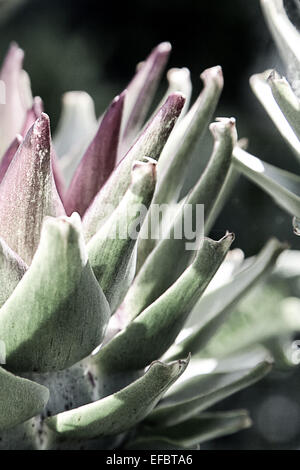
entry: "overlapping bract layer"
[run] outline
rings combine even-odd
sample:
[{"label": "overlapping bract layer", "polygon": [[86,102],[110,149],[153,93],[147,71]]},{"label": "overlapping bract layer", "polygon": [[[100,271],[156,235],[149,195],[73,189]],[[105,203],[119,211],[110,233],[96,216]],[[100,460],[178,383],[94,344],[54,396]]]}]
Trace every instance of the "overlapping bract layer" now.
[{"label": "overlapping bract layer", "polygon": [[[11,46],[0,76],[7,84],[8,107],[1,108],[0,121],[5,137],[1,142],[2,159],[0,163],[0,338],[6,345],[6,369],[21,374],[20,378],[0,367],[0,432],[9,430],[18,424],[16,436],[23,436],[16,446],[22,446],[24,436],[29,447],[59,448],[67,442],[86,441],[118,435],[118,442],[143,421],[139,436],[126,443],[127,448],[152,446],[172,448],[192,447],[212,437],[236,431],[250,425],[246,412],[195,415],[213,403],[261,378],[271,368],[265,354],[248,367],[234,373],[230,367],[220,376],[199,378],[203,369],[197,370],[196,379],[203,392],[194,392],[194,382],[184,379],[191,352],[196,355],[225,320],[229,308],[273,266],[284,247],[275,241],[271,241],[248,269],[209,294],[204,292],[218,270],[224,266],[234,235],[227,232],[218,242],[202,236],[192,251],[185,249],[186,240],[169,237],[154,242],[144,236],[153,212],[153,204],[174,204],[178,201],[193,149],[211,121],[223,86],[222,70],[219,66],[203,71],[204,89],[188,111],[191,87],[188,69],[171,69],[168,74],[169,88],[160,105],[147,121],[150,105],[170,51],[170,43],[161,43],[139,67],[127,90],[114,99],[98,123],[91,98],[83,91],[65,94],[62,117],[52,145],[49,119],[39,98],[31,98],[26,74],[22,70],[23,52],[15,45]],[[209,126],[215,143],[208,165],[196,184],[169,219],[163,219],[154,229],[172,235],[183,221],[185,204],[189,204],[194,215],[198,204],[204,204],[206,222],[212,223],[222,207],[234,161],[244,173],[250,161],[245,163],[238,148],[234,118],[222,118]],[[292,179],[268,166],[260,180],[285,208],[293,212],[298,201],[289,189]],[[174,346],[174,342],[190,316],[195,320],[195,310],[200,320],[188,337]],[[299,328],[299,323],[289,321],[293,314],[280,316],[288,331]],[[182,389],[172,391],[172,384],[183,375]],[[53,395],[47,404],[51,377],[59,383],[50,386]],[[163,357],[177,359],[167,364],[158,361]],[[81,389],[83,403],[78,401],[79,392],[73,393],[74,387]],[[171,386],[169,398],[161,399]],[[132,238],[132,226],[139,236]],[[33,417],[41,412],[41,422]],[[118,233],[120,226],[125,237]],[[12,122],[12,113],[18,114]],[[272,330],[270,336],[279,334]]]}]

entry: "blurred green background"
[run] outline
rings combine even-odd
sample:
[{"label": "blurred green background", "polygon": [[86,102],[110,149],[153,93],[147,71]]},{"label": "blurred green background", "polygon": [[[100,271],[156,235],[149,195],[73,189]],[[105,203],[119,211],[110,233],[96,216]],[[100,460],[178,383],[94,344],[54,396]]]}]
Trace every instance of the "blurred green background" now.
[{"label": "blurred green background", "polygon": [[[87,0],[0,0],[0,56],[4,55],[10,41],[15,40],[26,51],[25,68],[30,74],[34,94],[42,97],[54,131],[60,113],[62,92],[73,90],[85,90],[94,98],[99,116],[112,99],[124,88],[134,72],[136,63],[142,60],[158,42],[169,40],[174,47],[168,67],[188,67],[191,71],[194,99],[201,89],[199,75],[205,68],[220,64],[224,71],[225,87],[216,116],[236,116],[239,136],[249,138],[249,150],[264,160],[288,170],[298,172],[298,164],[251,91],[248,81],[251,74],[272,68],[284,71],[263,18],[258,0],[197,1],[189,0],[153,0],[117,2],[113,0],[107,2]],[[300,401],[298,392],[300,383],[300,371],[282,372],[278,371],[251,389],[240,393],[226,403],[222,403],[221,408],[248,406],[255,421],[254,427],[237,435],[219,440],[206,446],[214,448],[283,448],[298,447],[300,442]],[[218,239],[227,228],[236,233],[235,246],[241,247],[247,255],[254,255],[271,235],[287,242],[295,249],[299,248],[299,238],[293,236],[290,217],[275,205],[267,195],[241,177],[213,230],[211,236]],[[210,136],[206,136],[195,151],[192,168],[186,183],[186,190],[197,179],[207,160],[212,143]],[[285,1],[295,24],[299,25],[299,0]],[[167,82],[163,82],[159,94],[163,93]]]}]

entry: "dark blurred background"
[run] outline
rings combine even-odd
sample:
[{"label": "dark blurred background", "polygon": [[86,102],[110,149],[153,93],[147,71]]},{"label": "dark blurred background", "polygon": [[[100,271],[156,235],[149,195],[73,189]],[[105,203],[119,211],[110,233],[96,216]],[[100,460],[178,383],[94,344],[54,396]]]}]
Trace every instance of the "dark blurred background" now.
[{"label": "dark blurred background", "polygon": [[[271,163],[288,170],[298,172],[298,165],[289,149],[280,137],[267,115],[252,93],[248,82],[250,75],[274,67],[282,71],[282,66],[263,18],[258,0],[203,1],[183,0],[133,0],[124,2],[81,0],[1,0],[0,56],[4,55],[10,41],[15,40],[26,51],[25,68],[31,76],[33,92],[44,99],[46,112],[50,115],[54,130],[60,113],[62,92],[73,90],[85,90],[94,98],[98,115],[102,112],[114,96],[124,88],[134,72],[136,64],[144,58],[158,42],[169,40],[173,47],[169,67],[188,67],[191,72],[195,98],[201,89],[199,75],[206,67],[222,64],[225,80],[225,86],[216,116],[235,116],[240,137],[248,137],[250,152]],[[217,238],[228,228],[236,233],[236,245],[242,248],[248,256],[256,253],[270,236],[275,236],[290,243],[293,248],[299,248],[299,239],[292,234],[291,218],[275,205],[269,197],[242,177],[213,229],[212,236]],[[275,441],[260,432],[258,419],[252,430],[217,441],[212,445],[217,448],[257,448],[298,446],[300,442],[300,413],[299,402],[293,410],[293,396],[290,407],[280,407],[281,392],[288,384],[297,394],[297,371],[279,378],[275,375],[248,391],[240,393],[228,404],[235,407],[248,405],[251,400],[250,409],[255,417],[262,390],[270,390],[276,386],[277,396],[266,395],[267,403],[260,403],[260,407],[264,406],[265,420],[271,430],[277,425],[282,427],[286,422],[287,438],[279,429]],[[186,184],[186,189],[197,179],[207,159],[212,141],[208,136],[198,147],[193,160],[193,165]],[[285,1],[294,23],[299,26],[299,0]],[[274,408],[279,410],[275,425],[270,417]],[[288,410],[291,415],[280,416],[280,410]],[[166,86],[164,82],[160,91]]]}]

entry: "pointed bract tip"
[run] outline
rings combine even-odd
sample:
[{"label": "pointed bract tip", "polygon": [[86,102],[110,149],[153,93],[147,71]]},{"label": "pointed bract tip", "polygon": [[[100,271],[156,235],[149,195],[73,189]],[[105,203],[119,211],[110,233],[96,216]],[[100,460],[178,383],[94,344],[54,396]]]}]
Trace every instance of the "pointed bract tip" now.
[{"label": "pointed bract tip", "polygon": [[294,217],[293,220],[293,231],[295,235],[300,236],[300,220],[296,217]]},{"label": "pointed bract tip", "polygon": [[15,43],[11,43],[6,54],[4,58],[2,67],[1,72],[2,73],[5,71],[9,73],[10,73],[14,70],[21,70],[23,65],[24,55],[24,51]]},{"label": "pointed bract tip", "polygon": [[232,232],[226,231],[225,236],[220,239],[219,242],[220,243],[227,248],[232,244],[235,239],[235,234]]},{"label": "pointed bract tip", "polygon": [[161,53],[169,53],[171,51],[172,47],[170,42],[166,41],[159,44],[158,45],[154,50],[155,51]]},{"label": "pointed bract tip", "polygon": [[93,101],[91,97],[87,92],[83,91],[70,91],[65,93],[64,93],[62,97],[63,104],[66,106],[73,106],[88,105]]},{"label": "pointed bract tip", "polygon": [[173,82],[175,83],[179,82],[180,83],[184,82],[190,78],[190,72],[188,68],[184,67],[182,68],[172,68],[168,70],[167,74],[167,78],[169,82]]},{"label": "pointed bract tip", "polygon": [[155,367],[159,367],[166,370],[171,372],[171,376],[170,379],[175,376],[179,377],[178,376],[183,374],[183,373],[186,369],[190,361],[191,356],[190,352],[186,359],[181,359],[166,363],[167,362],[163,362],[160,360],[156,360],[152,362],[147,370],[148,372],[151,368]]},{"label": "pointed bract tip", "polygon": [[237,140],[236,122],[235,118],[231,117],[229,118],[216,118],[216,122],[211,123],[209,127],[209,129],[215,139],[218,140],[225,134],[229,131],[233,140],[233,144],[235,145]]},{"label": "pointed bract tip", "polygon": [[261,73],[258,73],[254,74],[249,78],[249,82],[252,88],[256,88],[257,83],[264,82],[268,80],[268,78],[273,71],[273,69],[268,69]]},{"label": "pointed bract tip", "polygon": [[19,47],[18,43],[14,40],[12,41],[11,41],[9,45],[9,49],[18,48],[19,48]]},{"label": "pointed bract tip", "polygon": [[39,118],[41,121],[49,123],[50,122],[50,118],[49,118],[48,114],[47,114],[44,112],[42,112],[40,118]]},{"label": "pointed bract tip", "polygon": [[36,149],[38,153],[42,156],[41,152],[46,152],[50,151],[51,139],[50,124],[50,120],[48,115],[44,113],[41,113],[40,117],[36,119],[31,129],[28,131],[26,138],[30,137],[31,142],[36,141]]},{"label": "pointed bract tip", "polygon": [[191,352],[189,352],[187,357],[183,359],[179,359],[178,361],[179,365],[180,365],[186,368],[189,363],[191,359]]},{"label": "pointed bract tip", "polygon": [[33,99],[33,104],[32,108],[36,116],[40,116],[43,113],[44,107],[43,101],[41,97],[37,96],[36,95]]},{"label": "pointed bract tip", "polygon": [[209,126],[209,129],[213,136],[217,138],[228,129],[232,129],[235,125],[235,118],[216,118],[216,121],[211,123]]},{"label": "pointed bract tip", "polygon": [[13,41],[12,41],[9,46],[8,50],[7,55],[11,54],[12,55],[18,56],[19,58],[23,60],[25,54],[23,49],[20,48],[17,42]]},{"label": "pointed bract tip", "polygon": [[16,137],[17,142],[20,144],[22,143],[23,139],[22,135],[21,134],[17,134]]},{"label": "pointed bract tip", "polygon": [[74,226],[78,228],[79,231],[82,225],[80,214],[78,212],[74,212],[70,215],[69,219]]},{"label": "pointed bract tip", "polygon": [[127,88],[125,89],[121,92],[119,96],[119,100],[122,99],[124,99],[126,97],[127,93]]},{"label": "pointed bract tip", "polygon": [[[226,253],[229,249],[235,238],[235,234],[227,231],[223,237],[221,239],[217,240],[212,239],[208,237],[204,237],[202,240],[202,246],[206,245],[209,247],[219,250],[221,249],[221,251]],[[201,250],[199,250],[197,255],[194,260],[195,261],[193,262],[197,264],[199,256],[201,259]]]},{"label": "pointed bract tip", "polygon": [[71,242],[78,239],[81,225],[81,220],[79,214],[73,213],[71,217],[64,216],[56,217],[45,217],[42,229],[42,232],[46,231],[47,233],[52,234],[59,234],[61,238],[66,239]]},{"label": "pointed bract tip", "polygon": [[290,86],[288,80],[283,76],[279,75],[274,69],[269,75],[267,79],[268,84],[271,86],[274,84],[276,85],[281,84],[288,86]]},{"label": "pointed bract tip", "polygon": [[41,133],[49,132],[50,128],[50,119],[48,115],[46,113],[42,112],[40,116],[35,122],[33,126],[34,128],[34,133],[38,135]]},{"label": "pointed bract tip", "polygon": [[228,118],[226,117],[217,117],[216,120],[218,122],[220,122],[226,125],[228,125],[232,127],[235,126],[236,122],[236,119],[233,117]]},{"label": "pointed bract tip", "polygon": [[132,167],[132,174],[131,179],[133,183],[137,181],[146,176],[147,178],[149,177],[155,181],[156,181],[157,163],[157,161],[149,157],[144,157],[144,159],[140,161],[134,161]]},{"label": "pointed bract tip", "polygon": [[272,69],[268,75],[267,80],[267,81],[271,81],[275,79],[275,78],[279,78],[280,77],[278,73],[277,75],[277,73],[273,68],[273,71]]},{"label": "pointed bract tip", "polygon": [[208,82],[212,80],[220,87],[218,88],[222,88],[224,84],[224,80],[223,76],[222,67],[218,65],[213,67],[206,69],[200,74],[200,77],[203,81],[205,86],[207,82]]},{"label": "pointed bract tip", "polygon": [[126,88],[123,92],[116,96],[115,97],[112,102],[111,105],[113,106],[117,104],[122,105],[126,96],[127,90]]},{"label": "pointed bract tip", "polygon": [[157,163],[157,160],[153,159],[152,157],[144,156],[142,160],[138,162],[147,163],[151,163],[155,165],[157,165],[158,161]]},{"label": "pointed bract tip", "polygon": [[174,368],[174,371],[177,371],[181,375],[182,375],[188,366],[191,358],[191,353],[189,353],[187,357],[187,358],[177,360],[168,364],[169,367]]}]

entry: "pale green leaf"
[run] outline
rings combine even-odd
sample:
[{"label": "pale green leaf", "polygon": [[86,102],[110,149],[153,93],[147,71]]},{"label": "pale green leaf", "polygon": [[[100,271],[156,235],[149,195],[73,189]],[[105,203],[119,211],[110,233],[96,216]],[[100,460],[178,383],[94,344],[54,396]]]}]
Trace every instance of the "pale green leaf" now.
[{"label": "pale green leaf", "polygon": [[189,325],[192,325],[192,330],[187,337],[177,344],[169,351],[168,356],[174,358],[179,357],[187,351],[194,354],[200,351],[225,321],[230,313],[241,299],[248,291],[252,287],[267,273],[274,267],[276,261],[285,246],[279,243],[275,238],[268,242],[254,261],[247,268],[243,269],[234,276],[232,280],[217,289],[202,297],[195,307],[191,315]]},{"label": "pale green leaf", "polygon": [[205,221],[205,235],[209,235],[210,232],[214,224],[222,210],[229,198],[239,177],[238,171],[237,171],[232,164],[231,166],[225,180],[223,185],[207,218]]},{"label": "pale green leaf", "polygon": [[300,176],[280,169],[263,161],[258,158],[239,148],[235,147],[233,154],[234,157],[233,162],[236,168],[244,175],[260,187],[272,197],[278,205],[292,215],[300,218]]},{"label": "pale green leaf", "polygon": [[[174,128],[161,154],[158,164],[158,181],[156,190],[154,195],[153,204],[173,204],[177,203],[186,175],[187,170],[191,159],[193,150],[199,140],[207,128],[217,105],[218,101],[223,85],[223,79],[221,67],[214,67],[204,71],[201,75],[204,84],[204,88],[190,110],[185,117],[178,122]],[[138,270],[154,247],[156,241],[151,237],[142,236],[153,226],[153,211],[151,207],[142,230],[138,245]],[[161,225],[162,227],[167,221],[162,216]],[[155,228],[158,231],[160,227]]]},{"label": "pale green leaf", "polygon": [[264,73],[253,75],[250,79],[250,84],[255,94],[273,121],[279,131],[294,153],[298,160],[300,159],[300,142],[280,108],[274,97],[270,86],[268,80],[273,71],[267,69]]},{"label": "pale green leaf", "polygon": [[184,118],[176,125],[169,138],[163,150],[158,163],[158,188],[156,192],[155,199],[158,203],[163,203],[176,202],[180,193],[186,172],[194,147],[210,123],[218,102],[223,86],[223,77],[221,67],[217,66],[206,70],[201,75],[204,84],[204,88],[191,108]]},{"label": "pale green leaf", "polygon": [[98,366],[100,370],[109,373],[121,371],[142,369],[152,361],[160,358],[171,345],[180,331],[187,317],[223,260],[233,240],[233,234],[228,234],[218,242],[205,238],[193,262],[170,288],[152,304],[147,308],[132,322],[99,351],[93,358],[93,362]]},{"label": "pale green leaf", "polygon": [[113,313],[122,300],[134,277],[136,257],[134,252],[138,231],[138,225],[141,225],[146,215],[146,209],[150,205],[155,187],[156,179],[156,160],[146,159],[144,162],[139,161],[134,164],[132,170],[131,183],[121,202],[104,225],[98,231],[89,242],[87,246],[89,261],[96,277],[110,305],[111,311]]},{"label": "pale green leaf", "polygon": [[293,218],[293,229],[294,233],[298,236],[300,236],[300,218],[294,217]]},{"label": "pale green leaf", "polygon": [[269,82],[274,97],[285,117],[293,129],[299,140],[300,136],[300,103],[298,98],[295,94],[288,82],[284,77],[282,78],[274,72],[269,78]]},{"label": "pale green leaf", "polygon": [[49,397],[49,392],[47,388],[29,380],[15,376],[7,371],[0,367],[0,431],[6,430],[26,421],[32,417],[41,413],[48,401]]},{"label": "pale green leaf", "polygon": [[48,418],[46,422],[50,428],[61,436],[76,439],[87,438],[93,438],[118,434],[131,428],[144,419],[147,414],[152,410],[165,392],[177,379],[184,371],[188,364],[188,360],[182,360],[167,365],[160,362],[154,362],[143,376],[125,388],[114,394],[79,408],[61,413],[55,416]]},{"label": "pale green leaf", "polygon": [[[204,208],[204,216],[208,217],[228,172],[231,162],[232,151],[236,138],[235,120],[231,119],[223,119],[219,122],[211,124],[210,128],[215,140],[214,149],[209,163],[205,171],[196,185],[184,201],[165,235],[150,254],[140,270],[126,296],[124,302],[124,309],[129,318],[135,318],[143,310],[160,296],[182,273],[190,263],[194,253],[186,248],[186,243],[191,241],[184,236],[176,237],[176,233],[182,232],[183,223],[186,216],[186,210],[191,209],[193,222],[196,220],[199,204]],[[197,239],[204,228],[202,222],[197,234]]]},{"label": "pale green leaf", "polygon": [[28,268],[21,258],[9,248],[5,241],[0,238],[0,307],[4,304],[22,278]]},{"label": "pale green leaf", "polygon": [[136,442],[145,438],[151,438],[156,440],[165,439],[171,444],[175,445],[182,448],[189,448],[215,438],[231,434],[247,428],[252,424],[247,411],[243,410],[236,411],[203,413],[198,417],[191,418],[174,426],[166,427],[161,426],[153,428],[149,427],[142,428],[139,432],[139,437]]},{"label": "pale green leaf", "polygon": [[43,226],[40,243],[31,265],[9,298],[0,310],[0,337],[6,344],[7,364],[12,370],[33,371],[46,371],[62,369],[74,364],[89,354],[102,340],[110,313],[107,301],[95,278],[87,259],[79,218],[76,213],[70,218],[47,218]]},{"label": "pale green leaf", "polygon": [[[210,231],[223,208],[232,192],[233,189],[239,177],[239,172],[231,165],[228,172],[223,185],[207,218],[205,222],[205,235],[209,235]],[[238,140],[236,145],[243,149],[247,149],[248,145],[248,141],[245,137]]]},{"label": "pale green leaf", "polygon": [[227,321],[207,344],[199,353],[197,357],[223,359],[226,357],[256,346],[261,344],[265,346],[268,341],[274,338],[285,337],[290,334],[294,334],[300,331],[300,299],[292,297],[286,297],[274,287],[262,283],[256,286],[230,315]]},{"label": "pale green leaf", "polygon": [[264,362],[251,369],[244,369],[239,371],[226,373],[212,373],[201,375],[182,381],[179,385],[175,384],[169,391],[168,395],[163,399],[147,418],[146,422],[152,425],[159,425],[163,423],[164,426],[174,425],[192,417],[231,395],[253,384],[265,376],[271,370],[271,363]]},{"label": "pale green leaf", "polygon": [[262,8],[270,30],[279,51],[282,59],[286,66],[289,75],[296,80],[299,77],[295,77],[295,72],[300,68],[300,35],[296,28],[289,19],[284,7],[284,3],[283,0],[260,0]]}]

